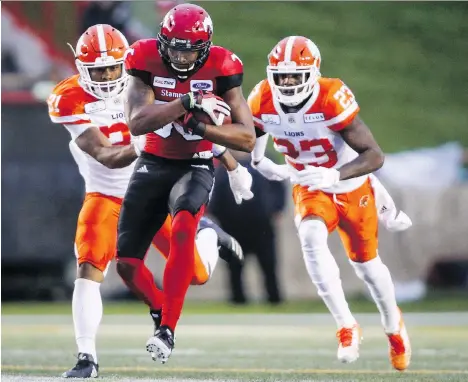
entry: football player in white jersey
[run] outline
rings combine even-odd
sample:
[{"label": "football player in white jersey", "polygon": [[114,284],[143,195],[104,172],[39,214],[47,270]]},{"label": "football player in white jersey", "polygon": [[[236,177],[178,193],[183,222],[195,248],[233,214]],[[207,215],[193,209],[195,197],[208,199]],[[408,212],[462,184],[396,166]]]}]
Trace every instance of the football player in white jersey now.
[{"label": "football player in white jersey", "polygon": [[[55,123],[64,125],[71,135],[70,149],[85,181],[86,195],[78,220],[75,242],[75,250],[78,266],[73,296],[72,306],[76,340],[79,354],[77,364],[62,375],[67,378],[89,378],[98,376],[98,361],[96,351],[95,339],[103,312],[100,290],[108,266],[116,253],[117,225],[121,204],[132,174],[135,160],[139,155],[143,145],[131,136],[124,117],[123,93],[126,89],[128,76],[123,68],[125,53],[128,47],[128,42],[121,32],[109,25],[98,24],[89,28],[80,38],[74,51],[78,74],[64,80],[57,85],[48,99],[50,119]],[[193,285],[201,285],[208,281],[219,257],[227,261],[243,261],[242,250],[236,240],[206,218],[200,222],[196,243]],[[238,204],[253,197],[250,190],[252,179],[246,168],[242,167],[223,146],[216,146],[213,152],[227,168],[234,196]],[[153,239],[153,245],[167,258],[171,231],[170,216],[168,221]],[[135,282],[153,291],[155,296],[162,296],[163,292],[157,289],[150,271],[144,265],[138,269]],[[161,313],[160,301],[146,301],[156,328],[160,325]]]},{"label": "football player in white jersey", "polygon": [[[343,362],[354,362],[358,357],[362,331],[350,310],[343,291],[338,266],[328,247],[327,241],[329,233],[337,229],[352,265],[358,277],[366,284],[381,315],[381,321],[389,342],[390,361],[396,370],[405,370],[410,363],[411,347],[401,313],[396,302],[393,283],[388,269],[382,262],[378,253],[378,207],[383,203],[374,200],[382,195],[389,197],[382,185],[369,175],[383,165],[384,155],[369,129],[358,115],[359,107],[351,90],[339,79],[320,77],[321,56],[317,46],[306,37],[292,36],[279,41],[268,56],[267,77],[254,88],[248,101],[253,114],[257,132],[257,141],[252,157],[253,165],[258,171],[271,180],[291,179],[294,184],[293,193],[295,208],[295,222],[298,230],[306,268],[321,297],[336,321],[339,346],[337,356]],[[397,215],[393,204],[392,216],[381,219],[388,228],[396,230],[407,228],[411,223],[406,215]],[[275,149],[284,155],[286,164],[278,165],[264,157],[265,149],[269,134],[273,139]]]}]

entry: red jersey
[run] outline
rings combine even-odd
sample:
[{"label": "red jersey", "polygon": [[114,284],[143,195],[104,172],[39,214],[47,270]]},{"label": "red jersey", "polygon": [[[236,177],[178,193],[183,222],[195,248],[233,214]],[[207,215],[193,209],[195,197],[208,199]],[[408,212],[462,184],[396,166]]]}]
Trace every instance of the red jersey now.
[{"label": "red jersey", "polygon": [[[207,59],[202,67],[189,77],[182,80],[165,65],[158,51],[158,43],[156,39],[148,39],[135,42],[126,53],[125,66],[126,70],[130,75],[137,76],[153,89],[156,104],[165,103],[181,97],[190,91],[205,90],[220,96],[229,90],[242,84],[243,72],[243,64],[235,54],[222,47],[212,45]],[[146,139],[145,151],[157,156],[173,159],[186,159],[211,155],[212,143],[199,136],[185,133],[182,126],[175,121],[163,127],[147,134]]]}]

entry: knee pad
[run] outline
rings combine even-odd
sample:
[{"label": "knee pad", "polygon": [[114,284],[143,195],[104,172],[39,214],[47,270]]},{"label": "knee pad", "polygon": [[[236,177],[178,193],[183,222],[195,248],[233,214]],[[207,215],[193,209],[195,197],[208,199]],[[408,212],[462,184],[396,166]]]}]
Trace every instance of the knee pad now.
[{"label": "knee pad", "polygon": [[310,277],[320,290],[322,283],[331,282],[338,279],[340,274],[338,266],[328,247],[328,230],[324,222],[319,220],[310,219],[301,222],[298,229],[303,253],[304,261]]},{"label": "knee pad", "polygon": [[320,220],[312,219],[307,219],[302,221],[299,225],[298,230],[300,240],[302,248],[305,250],[314,252],[316,250],[323,249],[325,246],[328,250],[328,230],[324,222]]},{"label": "knee pad", "polygon": [[379,278],[382,272],[388,272],[388,268],[382,262],[380,257],[376,257],[371,260],[365,262],[361,262],[349,261],[353,267],[357,276],[362,280],[366,282],[372,282],[374,279]]}]

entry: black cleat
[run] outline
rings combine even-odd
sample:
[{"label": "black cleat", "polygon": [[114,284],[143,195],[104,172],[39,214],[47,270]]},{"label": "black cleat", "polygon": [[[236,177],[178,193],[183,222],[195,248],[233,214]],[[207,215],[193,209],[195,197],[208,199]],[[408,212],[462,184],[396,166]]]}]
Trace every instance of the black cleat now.
[{"label": "black cleat", "polygon": [[155,335],[157,331],[161,325],[162,317],[162,311],[161,309],[159,310],[150,310],[150,314],[152,318],[154,325],[154,333]]},{"label": "black cleat", "polygon": [[98,378],[98,372],[99,366],[95,363],[92,355],[85,353],[78,353],[78,360],[75,366],[71,369],[63,373],[62,376],[64,378]]},{"label": "black cleat", "polygon": [[219,226],[210,219],[204,216],[200,220],[198,230],[198,232],[202,230],[207,228],[211,228],[217,233],[218,239],[219,257],[228,263],[235,262],[242,264],[244,260],[243,250],[239,242],[232,236],[227,233]]},{"label": "black cleat", "polygon": [[150,353],[153,361],[160,360],[162,364],[166,363],[170,356],[174,348],[175,340],[174,335],[170,328],[166,326],[161,326],[157,331],[154,336],[149,339],[146,344],[146,350]]}]

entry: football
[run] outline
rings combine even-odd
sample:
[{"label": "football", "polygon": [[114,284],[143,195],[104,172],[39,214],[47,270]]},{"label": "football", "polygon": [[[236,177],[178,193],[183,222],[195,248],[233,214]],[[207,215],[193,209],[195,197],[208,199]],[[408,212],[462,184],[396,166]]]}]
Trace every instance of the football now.
[{"label": "football", "polygon": [[[206,124],[210,124],[213,125],[215,124],[211,117],[208,114],[201,110],[194,110],[192,113],[197,120]],[[222,125],[227,124],[233,123],[231,117],[215,111],[215,115],[219,118],[220,115],[223,115],[224,117],[222,121]]]},{"label": "football", "polygon": [[[192,112],[194,116],[197,120],[206,124],[211,124],[211,125],[215,124],[211,117],[206,113],[200,109],[196,109],[192,111]],[[232,120],[230,116],[227,116],[222,113],[215,111],[215,115],[218,119],[220,115],[225,116],[222,120],[222,125],[232,123]],[[214,97],[222,101],[224,100],[220,97],[213,94],[210,94],[211,97]]]}]

